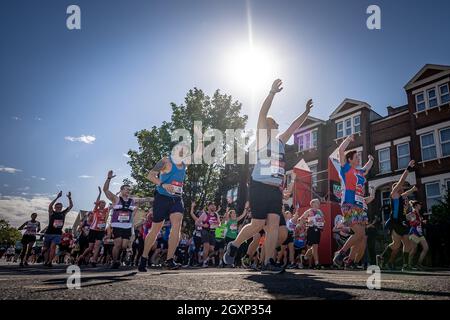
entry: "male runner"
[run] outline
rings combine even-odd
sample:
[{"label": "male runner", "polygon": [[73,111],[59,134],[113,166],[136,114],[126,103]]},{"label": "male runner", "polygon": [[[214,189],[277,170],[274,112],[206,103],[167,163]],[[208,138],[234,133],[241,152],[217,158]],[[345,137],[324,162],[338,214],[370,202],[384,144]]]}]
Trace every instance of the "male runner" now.
[{"label": "male runner", "polygon": [[150,199],[142,198],[142,199],[130,197],[130,185],[122,185],[118,196],[109,190],[110,182],[115,176],[111,169],[108,173],[107,178],[103,186],[103,190],[108,199],[113,203],[113,208],[111,216],[112,237],[114,238],[113,257],[112,269],[118,269],[121,264],[120,262],[121,252],[127,249],[132,233],[134,215],[138,205]]},{"label": "male runner", "polygon": [[282,81],[278,79],[273,82],[272,87],[260,110],[257,127],[257,162],[252,173],[252,178],[250,186],[250,205],[252,209],[252,218],[251,223],[244,227],[234,241],[229,243],[223,258],[225,264],[229,265],[233,264],[238,250],[242,243],[260,231],[265,225],[266,233],[266,238],[264,247],[265,253],[265,259],[262,272],[267,273],[278,272],[283,271],[281,267],[277,266],[273,258],[278,238],[278,233],[280,218],[282,214],[282,202],[283,196],[281,188],[284,180],[285,171],[284,167],[285,163],[285,145],[292,135],[305,121],[313,105],[311,99],[307,102],[305,112],[296,119],[283,134],[277,135],[279,125],[268,113],[275,95],[282,90]]},{"label": "male runner", "polygon": [[62,195],[62,191],[60,191],[57,196],[49,205],[48,211],[49,213],[49,223],[45,233],[44,242],[45,257],[45,261],[44,265],[48,267],[52,267],[52,262],[55,256],[56,247],[60,242],[66,216],[68,212],[72,209],[73,205],[72,197],[71,196],[71,192],[68,192],[67,197],[69,200],[69,205],[64,211],[62,203],[55,203]]},{"label": "male runner", "polygon": [[20,254],[20,266],[28,266],[28,259],[31,254],[32,248],[36,240],[36,234],[40,232],[41,227],[40,226],[40,222],[36,220],[37,216],[37,213],[31,213],[31,219],[18,228],[19,231],[25,229],[23,236],[21,241],[23,246],[22,250]]}]

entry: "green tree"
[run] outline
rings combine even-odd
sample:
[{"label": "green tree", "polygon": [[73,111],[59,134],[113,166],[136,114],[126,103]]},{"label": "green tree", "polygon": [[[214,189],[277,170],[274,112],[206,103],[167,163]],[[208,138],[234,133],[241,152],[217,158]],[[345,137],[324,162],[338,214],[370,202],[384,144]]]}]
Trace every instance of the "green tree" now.
[{"label": "green tree", "polygon": [[4,219],[0,219],[0,243],[3,244],[13,244],[17,241],[21,239],[21,234],[17,229],[10,226],[9,222]]},{"label": "green tree", "polygon": [[[242,105],[238,101],[234,101],[230,95],[221,94],[219,90],[215,91],[212,97],[205,94],[202,90],[195,88],[188,91],[184,103],[179,105],[171,103],[172,113],[171,120],[163,123],[158,127],[154,126],[150,130],[144,129],[134,133],[139,146],[139,150],[131,150],[127,153],[130,157],[129,163],[132,171],[131,176],[137,182],[133,187],[133,193],[142,196],[152,196],[155,187],[146,178],[149,170],[164,156],[168,156],[178,141],[171,141],[171,133],[176,129],[187,129],[193,137],[194,121],[202,121],[203,134],[207,129],[218,129],[224,133],[228,129],[244,129],[247,122],[247,116],[240,114]],[[194,198],[202,207],[207,200],[218,200],[227,189],[238,184],[241,177],[242,165],[225,165],[217,162],[211,165],[206,163],[191,165],[188,169],[184,187],[183,199],[188,209],[190,204]],[[223,151],[225,156],[232,146],[225,144],[224,136]],[[193,140],[191,142],[191,150],[194,150]],[[205,148],[212,141],[204,144]]]}]

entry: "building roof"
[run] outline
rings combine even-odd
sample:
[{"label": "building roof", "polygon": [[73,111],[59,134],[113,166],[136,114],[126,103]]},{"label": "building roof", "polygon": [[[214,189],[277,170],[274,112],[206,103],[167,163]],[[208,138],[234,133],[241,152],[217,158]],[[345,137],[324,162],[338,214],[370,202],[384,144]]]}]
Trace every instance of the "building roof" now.
[{"label": "building roof", "polygon": [[433,78],[438,78],[446,75],[450,75],[450,66],[446,65],[427,64],[419,70],[414,76],[404,87],[405,90],[408,90],[425,83]]},{"label": "building roof", "polygon": [[333,112],[330,116],[329,119],[334,119],[347,114],[353,112],[362,108],[366,108],[370,110],[371,110],[371,106],[367,103],[363,101],[353,99],[345,98],[341,103]]}]

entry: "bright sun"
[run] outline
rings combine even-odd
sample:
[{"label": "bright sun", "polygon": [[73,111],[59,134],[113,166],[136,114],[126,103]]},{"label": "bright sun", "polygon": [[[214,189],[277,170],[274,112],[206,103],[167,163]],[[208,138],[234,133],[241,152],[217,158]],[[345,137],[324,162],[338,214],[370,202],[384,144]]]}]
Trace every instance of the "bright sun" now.
[{"label": "bright sun", "polygon": [[230,51],[227,57],[226,69],[229,77],[234,84],[245,90],[250,90],[254,93],[266,87],[271,81],[277,77],[276,72],[276,67],[274,57],[271,56],[270,52],[260,47],[251,46],[243,47],[242,46]]}]

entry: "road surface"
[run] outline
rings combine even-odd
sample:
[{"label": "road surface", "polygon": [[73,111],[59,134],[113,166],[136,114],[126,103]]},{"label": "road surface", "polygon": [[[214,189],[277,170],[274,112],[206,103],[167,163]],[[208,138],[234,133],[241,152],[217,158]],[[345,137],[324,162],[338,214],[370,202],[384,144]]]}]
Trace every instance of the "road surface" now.
[{"label": "road surface", "polygon": [[195,300],[218,299],[222,300],[263,299],[368,299],[372,300],[385,299],[405,300],[412,299],[441,299],[450,300],[450,271],[416,272],[406,274],[398,272],[381,273],[381,290],[369,290],[366,284],[369,274],[363,271],[321,270],[289,270],[281,275],[262,275],[258,272],[241,269],[184,269],[173,271],[152,269],[145,273],[138,273],[135,268],[128,267],[117,271],[101,267],[95,268],[81,267],[81,288],[77,290],[68,290],[67,285],[68,275],[66,271],[67,266],[57,265],[50,269],[37,265],[21,268],[16,264],[7,264],[3,262],[0,265],[0,299],[118,299],[134,300],[138,299],[191,299]]}]

